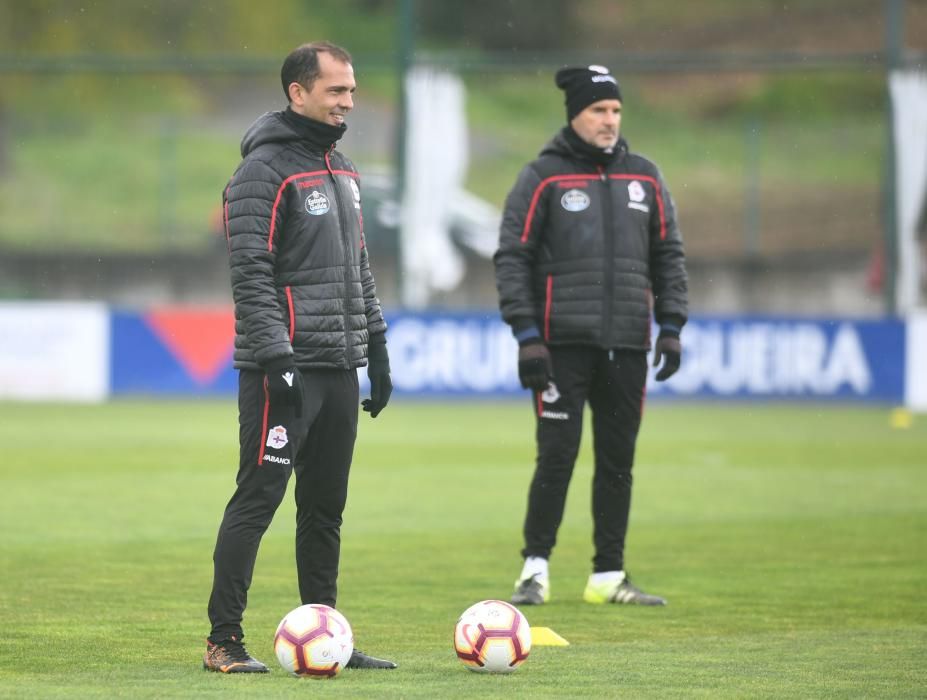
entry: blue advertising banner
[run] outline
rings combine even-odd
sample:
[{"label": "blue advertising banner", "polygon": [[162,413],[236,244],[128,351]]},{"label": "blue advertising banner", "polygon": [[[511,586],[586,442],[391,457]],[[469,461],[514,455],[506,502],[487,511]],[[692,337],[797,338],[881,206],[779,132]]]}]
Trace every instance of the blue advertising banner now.
[{"label": "blue advertising banner", "polygon": [[231,363],[233,345],[234,323],[230,311],[210,312],[170,309],[139,313],[120,311],[111,311],[110,390],[112,394],[203,395],[235,395],[239,378]]},{"label": "blue advertising banner", "polygon": [[[760,317],[696,317],[688,323],[683,333],[684,356],[680,372],[664,384],[649,380],[648,397],[658,399],[677,397],[755,399],[797,399],[902,402],[905,389],[905,324],[898,320],[808,319]],[[396,394],[440,397],[523,396],[516,368],[517,346],[507,325],[493,312],[390,313],[388,339],[393,382]],[[114,312],[112,318],[112,393],[199,394],[233,394],[238,383],[232,366],[233,326],[230,310],[196,311],[180,309],[160,309],[141,314]],[[366,392],[366,372],[360,371],[362,391]]]},{"label": "blue advertising banner", "polygon": [[898,320],[800,319],[762,317],[719,318],[700,317],[689,321],[683,332],[684,355],[680,371],[666,383],[650,382],[647,392],[654,396],[694,396],[701,397],[868,400],[900,402],[904,398],[905,324]]},{"label": "blue advertising banner", "polygon": [[[678,397],[814,399],[901,401],[904,395],[905,324],[898,320],[804,319],[760,317],[715,318],[701,316],[690,320],[683,332],[684,358],[679,373],[664,384],[648,378],[649,397]],[[389,343],[394,385],[397,392],[449,395],[486,394],[521,394],[516,365],[517,346],[508,327],[494,313],[480,314],[444,314],[398,315],[390,319]]]},{"label": "blue advertising banner", "polygon": [[516,362],[518,347],[509,327],[500,320],[497,313],[398,314],[389,316],[388,344],[394,389],[398,392],[420,394],[461,395],[486,394],[516,394],[522,392],[518,378]]}]

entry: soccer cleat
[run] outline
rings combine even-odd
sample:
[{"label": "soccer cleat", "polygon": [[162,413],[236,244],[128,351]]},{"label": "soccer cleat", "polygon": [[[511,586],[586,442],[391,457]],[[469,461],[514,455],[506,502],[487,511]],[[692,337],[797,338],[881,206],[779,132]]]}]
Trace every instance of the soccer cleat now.
[{"label": "soccer cleat", "polygon": [[345,667],[349,669],[396,669],[398,665],[391,661],[370,656],[356,649],[355,649]]},{"label": "soccer cleat", "polygon": [[203,668],[210,671],[225,673],[265,673],[270,672],[266,665],[250,656],[242,643],[235,637],[215,643],[207,640],[207,647],[203,659]]},{"label": "soccer cleat", "polygon": [[539,605],[548,601],[550,596],[549,582],[547,578],[543,578],[536,574],[530,577],[515,582],[515,590],[510,599],[513,604],[520,605]]},{"label": "soccer cleat", "polygon": [[596,604],[613,603],[652,606],[664,606],[668,602],[663,598],[643,592],[631,583],[630,578],[626,575],[623,579],[597,584],[592,583],[591,577],[585,589],[583,597],[586,602]]}]

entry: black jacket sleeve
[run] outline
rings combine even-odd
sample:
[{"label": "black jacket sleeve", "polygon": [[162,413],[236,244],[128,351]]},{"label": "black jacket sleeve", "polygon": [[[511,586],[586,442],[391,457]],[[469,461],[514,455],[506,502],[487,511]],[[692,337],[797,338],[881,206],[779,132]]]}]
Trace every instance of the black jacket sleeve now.
[{"label": "black jacket sleeve", "polygon": [[362,246],[360,254],[360,270],[367,324],[368,336],[386,333],[387,325],[383,317],[380,301],[377,296],[375,281],[370,266],[365,240],[362,236]]},{"label": "black jacket sleeve", "polygon": [[[277,295],[275,280],[276,248],[282,226],[283,205],[276,206],[278,194],[282,197],[282,179],[271,167],[260,161],[247,161],[234,176],[226,194],[231,280],[236,317],[243,327],[249,345],[253,350],[255,359],[262,367],[293,354],[284,312]],[[269,238],[274,231],[274,239]]]},{"label": "black jacket sleeve", "polygon": [[506,200],[500,229],[499,246],[494,256],[495,276],[502,318],[517,331],[537,323],[533,283],[534,262],[542,242],[547,207],[545,193],[540,190],[542,179],[533,166],[529,165],[522,170]]},{"label": "black jacket sleeve", "polygon": [[660,205],[651,211],[650,232],[650,258],[651,282],[654,299],[654,314],[658,323],[671,322],[681,327],[688,318],[688,281],[685,265],[685,257],[682,237],[677,224],[675,205],[670,192],[659,170],[657,176]]}]

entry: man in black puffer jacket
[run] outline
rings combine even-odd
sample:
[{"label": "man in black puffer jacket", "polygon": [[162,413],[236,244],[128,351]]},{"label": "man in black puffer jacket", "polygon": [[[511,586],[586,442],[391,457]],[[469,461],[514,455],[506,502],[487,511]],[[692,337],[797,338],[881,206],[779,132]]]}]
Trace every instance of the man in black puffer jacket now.
[{"label": "man in black puffer jacket", "polygon": [[[249,655],[242,643],[242,619],[260,541],[284,495],[291,471],[296,473],[296,559],[301,602],[335,605],[340,551],[340,531],[357,428],[359,393],[356,369],[367,364],[372,396],[362,403],[373,418],[385,407],[392,389],[383,318],[365,247],[357,172],[352,163],[333,148],[346,129],[345,116],[352,108],[355,81],[349,53],[325,41],[299,47],[286,58],[281,71],[282,85],[290,104],[285,111],[268,113],[257,120],[242,139],[242,161],[225,190],[223,200],[236,321],[234,364],[240,370],[239,389],[240,459],[236,490],[226,508],[214,552],[214,582],[207,612],[212,626],[203,663],[205,669],[223,672],[267,672],[267,667]],[[395,668],[395,664],[354,651],[347,668]]]},{"label": "man in black puffer jacket", "polygon": [[631,151],[619,132],[622,103],[618,83],[605,67],[565,68],[556,74],[556,85],[565,91],[568,125],[523,169],[506,202],[495,266],[501,311],[519,343],[519,375],[523,386],[532,390],[536,417],[537,465],[530,489],[524,531],[523,568],[511,600],[517,604],[539,604],[548,600],[550,591],[548,563],[563,513],[567,491],[580,443],[584,405],[588,400],[593,414],[595,469],[592,498],[595,556],[583,599],[593,603],[666,604],[662,598],[644,593],[632,584],[624,568],[624,547],[630,507],[633,457],[643,409],[652,312],[660,328],[653,359],[662,366],[655,378],[665,380],[678,369],[681,358],[680,332],[687,319],[687,280],[682,239],[677,227],[674,203],[656,165]]}]

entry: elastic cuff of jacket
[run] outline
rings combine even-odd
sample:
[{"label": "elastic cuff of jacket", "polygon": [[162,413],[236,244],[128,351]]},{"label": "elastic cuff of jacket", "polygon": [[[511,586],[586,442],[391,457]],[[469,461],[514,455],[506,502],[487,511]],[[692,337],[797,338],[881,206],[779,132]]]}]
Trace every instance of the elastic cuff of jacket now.
[{"label": "elastic cuff of jacket", "polygon": [[680,331],[686,322],[686,317],[676,313],[664,313],[656,315],[656,320],[658,325],[675,327]]},{"label": "elastic cuff of jacket", "polygon": [[274,372],[294,366],[294,357],[291,355],[284,355],[286,356],[277,357],[272,359],[262,366],[265,372]]},{"label": "elastic cuff of jacket", "polygon": [[520,345],[533,342],[541,342],[541,336],[539,331],[536,326],[532,326],[519,330],[513,329],[513,334],[515,338]]},{"label": "elastic cuff of jacket", "polygon": [[378,332],[380,333],[370,334],[368,341],[368,346],[379,345],[386,345],[386,332]]},{"label": "elastic cuff of jacket", "polygon": [[669,324],[665,324],[660,326],[660,336],[669,337],[679,338],[680,334],[681,328],[674,325]]}]

